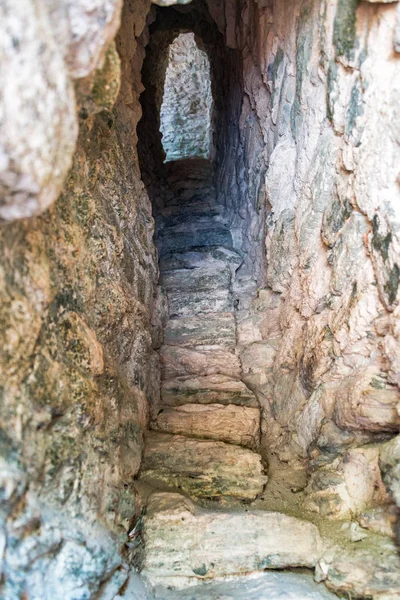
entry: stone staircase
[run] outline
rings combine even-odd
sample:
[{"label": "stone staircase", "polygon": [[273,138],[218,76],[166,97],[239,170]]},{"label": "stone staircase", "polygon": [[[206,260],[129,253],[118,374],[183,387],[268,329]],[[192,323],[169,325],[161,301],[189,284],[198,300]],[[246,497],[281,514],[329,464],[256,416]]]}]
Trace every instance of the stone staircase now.
[{"label": "stone staircase", "polygon": [[260,494],[267,480],[261,458],[257,451],[260,439],[260,411],[255,396],[240,379],[241,371],[240,362],[236,354],[236,326],[232,285],[241,257],[233,250],[232,238],[223,214],[223,207],[217,205],[211,165],[208,161],[196,159],[170,163],[168,177],[170,199],[157,220],[156,242],[160,259],[161,283],[167,295],[169,319],[164,332],[164,344],[160,352],[162,363],[161,409],[155,420],[151,423],[144,454],[141,479],[164,484],[181,489],[194,497],[218,498],[222,496],[252,500]]},{"label": "stone staircase", "polygon": [[[143,574],[161,600],[180,597],[178,590],[224,577],[244,577],[246,581],[238,584],[244,598],[272,598],[281,593],[280,583],[266,583],[269,592],[259,596],[259,587],[247,588],[248,574],[261,574],[267,569],[315,566],[320,555],[322,544],[317,527],[311,523],[276,512],[250,509],[249,504],[261,494],[268,480],[259,450],[260,440],[260,410],[256,397],[241,380],[241,366],[236,350],[236,325],[233,289],[235,274],[242,260],[235,250],[222,207],[217,205],[210,162],[202,160],[187,160],[169,164],[168,180],[171,196],[156,222],[156,243],[159,250],[161,281],[167,296],[169,316],[164,332],[164,344],[160,351],[162,370],[160,411],[149,426],[139,479],[152,489],[143,522]],[[287,597],[322,599],[332,595],[314,590],[312,582],[300,582],[311,590],[301,596],[290,596],[290,582]],[[220,597],[218,589],[202,588],[187,597],[193,599]],[[238,509],[238,501],[247,504]]]}]

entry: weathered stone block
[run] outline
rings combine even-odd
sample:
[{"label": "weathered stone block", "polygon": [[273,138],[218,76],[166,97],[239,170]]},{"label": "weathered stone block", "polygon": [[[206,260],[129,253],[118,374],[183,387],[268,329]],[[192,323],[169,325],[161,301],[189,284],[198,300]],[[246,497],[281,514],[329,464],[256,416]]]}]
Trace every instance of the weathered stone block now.
[{"label": "weathered stone block", "polygon": [[182,436],[151,432],[147,435],[146,440],[140,479],[147,481],[160,481],[170,486],[178,487],[191,495],[201,497],[214,497],[228,496],[245,499],[253,499],[261,492],[268,478],[263,473],[263,468],[260,455],[236,445],[220,442],[187,438]]},{"label": "weathered stone block", "polygon": [[388,538],[371,534],[368,538],[355,544],[350,544],[329,549],[319,562],[316,569],[316,577],[318,581],[324,581],[328,588],[338,593],[347,594],[357,598],[394,598],[400,598],[400,557],[393,541]]},{"label": "weathered stone block", "polygon": [[173,346],[164,345],[160,350],[162,376],[164,380],[173,379],[179,377],[191,375],[197,375],[202,376],[220,374],[236,379],[240,378],[241,371],[240,362],[237,356],[233,353],[223,348],[216,346],[203,349],[199,347],[194,348]]},{"label": "weathered stone block", "polygon": [[318,512],[323,516],[334,518],[348,518],[358,514],[374,506],[389,503],[390,499],[383,484],[378,464],[379,446],[365,446],[351,449],[342,457],[337,458],[323,468],[312,473],[306,496],[305,505],[307,509]]},{"label": "weathered stone block", "polygon": [[218,440],[252,448],[258,447],[260,434],[260,412],[258,408],[250,408],[232,405],[225,406],[218,404],[199,405],[195,404],[188,404],[175,408],[165,407],[158,415],[151,425],[151,429],[185,436]]},{"label": "weathered stone block", "polygon": [[153,584],[164,584],[178,589],[202,580],[261,572],[267,569],[281,569],[289,567],[314,567],[322,553],[322,543],[317,527],[311,523],[278,513],[255,510],[243,512],[234,511],[226,512],[198,508],[189,500],[178,494],[156,493],[150,499],[144,524],[145,552],[143,574]]},{"label": "weathered stone block", "polygon": [[211,376],[179,378],[173,380],[163,381],[162,386],[161,395],[163,403],[170,406],[177,406],[189,403],[210,404],[210,403],[231,404],[254,407],[258,406],[257,400],[253,393],[242,381],[235,380],[223,375],[209,375]]},{"label": "weathered stone block", "polygon": [[323,584],[317,584],[310,575],[278,571],[267,571],[262,574],[251,577],[246,576],[229,578],[229,581],[204,582],[188,589],[180,590],[168,590],[164,588],[156,589],[156,600],[217,600],[254,600],[337,600],[337,596],[328,591]]},{"label": "weathered stone block", "polygon": [[210,313],[203,316],[176,318],[170,320],[165,329],[165,343],[169,345],[181,346],[216,345],[227,347],[234,347],[236,343],[235,322],[232,313]]},{"label": "weathered stone block", "polygon": [[168,308],[170,317],[189,317],[207,313],[228,312],[233,311],[233,299],[229,289],[213,290],[211,286],[210,290],[187,292],[167,292],[168,304]]},{"label": "weathered stone block", "polygon": [[384,481],[392,495],[398,507],[400,507],[400,436],[398,436],[388,442],[381,447],[379,461],[380,467],[382,471]]}]

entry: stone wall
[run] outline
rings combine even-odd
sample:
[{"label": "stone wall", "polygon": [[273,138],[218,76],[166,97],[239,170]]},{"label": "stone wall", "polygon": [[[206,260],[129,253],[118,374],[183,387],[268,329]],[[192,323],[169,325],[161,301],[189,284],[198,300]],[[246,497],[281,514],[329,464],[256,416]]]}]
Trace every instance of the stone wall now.
[{"label": "stone wall", "polygon": [[[324,490],[319,489],[313,508],[330,514],[356,512],[372,498],[343,499],[349,491],[342,479],[337,488],[328,484],[330,470],[344,474],[340,463],[350,447],[376,443],[400,430],[399,355],[399,191],[398,170],[400,147],[397,126],[399,109],[398,90],[400,59],[396,51],[397,3],[293,2],[272,1],[264,3],[246,2],[239,11],[234,2],[208,5],[230,47],[241,49],[243,57],[243,99],[239,124],[240,144],[234,161],[225,152],[220,190],[234,206],[232,221],[238,245],[244,253],[244,263],[238,273],[239,331],[244,381],[256,392],[265,411],[265,443],[268,452],[276,452],[281,459],[301,466],[307,458],[311,469],[325,465]],[[369,467],[365,469],[364,477],[379,484]],[[237,134],[226,131],[226,148]],[[347,491],[343,494],[338,490],[342,484]]]},{"label": "stone wall", "polygon": [[[0,596],[6,600],[21,598],[114,598],[128,578],[127,531],[139,508],[132,484],[140,465],[143,433],[147,425],[149,406],[159,395],[158,358],[153,348],[160,333],[152,316],[158,274],[150,203],[140,178],[136,150],[136,125],[140,115],[139,99],[142,51],[136,40],[144,28],[149,2],[126,3],[116,43],[109,44],[120,22],[120,2],[98,2],[87,6],[88,15],[81,14],[87,3],[59,3],[53,11],[63,10],[64,17],[48,14],[27,2],[21,3],[21,30],[14,31],[18,19],[7,20],[14,50],[10,67],[20,107],[15,111],[12,82],[7,79],[1,108],[9,144],[1,182],[14,187],[14,194],[4,197],[2,218],[25,217],[41,211],[55,199],[71,161],[79,120],[79,135],[71,168],[59,199],[43,215],[4,225],[0,232],[1,254],[0,278],[1,316],[1,430]],[[70,26],[74,42],[68,50],[61,47],[60,40]],[[36,47],[39,42],[52,54],[57,40],[58,46],[51,59]],[[29,30],[24,34],[25,19],[31,18]],[[48,22],[58,22],[59,33]],[[115,11],[111,27],[109,10]],[[75,81],[76,112],[72,77]],[[13,67],[20,65],[17,78]]]}]

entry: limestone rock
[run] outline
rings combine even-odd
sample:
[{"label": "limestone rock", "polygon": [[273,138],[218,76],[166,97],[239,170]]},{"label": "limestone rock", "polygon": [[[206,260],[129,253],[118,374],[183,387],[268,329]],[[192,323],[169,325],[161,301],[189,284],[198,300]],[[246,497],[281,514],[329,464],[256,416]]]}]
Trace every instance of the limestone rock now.
[{"label": "limestone rock", "polygon": [[379,464],[382,471],[384,481],[392,495],[398,507],[400,507],[400,436],[398,436],[382,446],[380,452]]},{"label": "limestone rock", "polygon": [[170,6],[176,4],[187,4],[191,1],[189,0],[152,0],[154,4],[156,4],[163,7],[168,6]]},{"label": "limestone rock", "polygon": [[58,197],[65,177],[72,163],[72,157],[78,133],[73,90],[63,58],[54,35],[46,3],[37,4],[34,0],[22,0],[17,4],[7,1],[1,2],[0,17],[2,28],[0,47],[0,69],[2,83],[0,93],[0,219],[10,221],[27,217],[41,213]]},{"label": "limestone rock", "polygon": [[359,598],[371,597],[375,599],[386,598],[385,594],[394,598],[400,596],[400,558],[395,543],[386,537],[369,535],[365,540],[352,544],[329,549],[319,562],[316,569],[316,577],[318,581],[324,581],[328,588],[338,593],[346,593]]},{"label": "limestone rock", "polygon": [[249,388],[241,381],[222,375],[214,375],[194,377],[183,377],[162,382],[162,386],[161,395],[163,404],[171,406],[177,406],[189,403],[209,404],[214,403],[225,404],[234,404],[252,407],[258,407],[258,403],[256,398]]},{"label": "limestone rock", "polygon": [[227,266],[222,265],[220,261],[213,261],[214,264],[205,260],[202,267],[164,271],[161,277],[161,283],[167,292],[184,292],[204,291],[213,292],[216,290],[229,288],[231,279],[231,269]]},{"label": "limestone rock", "polygon": [[397,431],[400,426],[400,415],[397,409],[400,399],[400,392],[397,386],[389,384],[377,377],[373,370],[364,369],[362,373],[355,373],[349,378],[341,383],[335,398],[334,420],[343,429],[357,429],[375,431]]},{"label": "limestone rock", "polygon": [[[187,157],[209,157],[211,140],[210,134],[212,101],[210,71],[210,64],[207,54],[197,46],[193,32],[180,34],[169,47],[168,54],[168,62],[165,79],[163,101],[160,112],[162,140],[167,161],[178,160]],[[166,5],[170,4],[171,0],[157,0],[157,4]]]},{"label": "limestone rock", "polygon": [[212,218],[205,220],[193,218],[192,223],[180,224],[167,228],[158,231],[156,241],[160,256],[173,252],[194,249],[200,247],[221,246],[232,247],[232,239],[231,234],[226,224],[222,223],[215,219],[211,220]]},{"label": "limestone rock", "polygon": [[160,350],[161,366],[163,379],[166,380],[184,376],[193,375],[205,376],[210,375],[221,374],[234,379],[239,379],[241,372],[240,362],[237,356],[222,347],[215,346],[207,348],[195,347],[195,348],[164,345]]},{"label": "limestone rock", "polygon": [[400,53],[400,4],[398,4],[396,12],[396,22],[395,29],[394,42],[394,46],[395,52]]},{"label": "limestone rock", "polygon": [[86,77],[97,68],[101,66],[106,52],[117,32],[120,24],[122,0],[48,0],[51,18],[56,30],[58,43],[61,44],[64,55],[71,77],[75,79]]},{"label": "limestone rock", "polygon": [[[232,271],[235,271],[241,263],[242,260],[238,253],[230,249],[222,247],[203,247],[195,250],[184,252],[177,252],[160,259],[160,269],[162,273],[167,272],[173,269],[191,269],[200,268],[206,264],[212,265],[214,269],[224,268],[226,264],[229,264]],[[190,205],[189,207],[178,207],[179,212],[186,208],[190,213],[196,208]],[[215,201],[211,204],[214,205]]]},{"label": "limestone rock", "polygon": [[393,503],[385,506],[381,506],[361,513],[358,519],[359,524],[364,528],[376,533],[393,538],[395,537],[395,526],[400,516],[400,511]]},{"label": "limestone rock", "polygon": [[151,432],[147,434],[140,477],[144,481],[158,481],[174,487],[179,487],[190,495],[201,497],[212,497],[229,496],[245,499],[254,499],[262,490],[267,480],[264,474],[260,455],[242,447],[215,441],[193,439],[182,436]]},{"label": "limestone rock", "polygon": [[337,596],[329,592],[322,584],[318,584],[313,580],[311,575],[283,572],[267,571],[261,575],[254,577],[235,577],[226,582],[212,582],[204,583],[186,590],[169,590],[160,588],[156,589],[156,600],[213,600],[217,599],[243,600],[337,600]]},{"label": "limestone rock", "polygon": [[22,0],[17,7],[7,2],[2,3],[0,17],[3,27],[0,52],[0,69],[3,83],[0,94],[0,120],[2,124],[0,142],[0,219],[10,221],[39,214],[51,205],[60,194],[63,182],[71,165],[78,133],[75,112],[75,100],[70,78],[83,78],[101,66],[104,56],[119,27],[122,0],[50,0],[39,5],[32,0]]},{"label": "limestone rock", "polygon": [[387,492],[383,484],[378,463],[379,457],[379,446],[365,446],[360,448],[353,448],[346,452],[343,457],[339,457],[312,473],[308,487],[305,502],[307,509],[318,512],[323,516],[334,518],[344,518],[359,514],[364,511],[380,504],[386,504],[390,501]]},{"label": "limestone rock", "polygon": [[172,317],[189,317],[208,313],[225,312],[229,312],[233,310],[233,299],[229,289],[212,291],[207,290],[192,292],[167,292],[169,315]]},{"label": "limestone rock", "polygon": [[189,317],[170,319],[165,329],[165,343],[169,345],[182,346],[215,346],[215,345],[234,348],[236,342],[235,327],[235,322],[232,313],[210,313],[203,316]]},{"label": "limestone rock", "polygon": [[258,447],[260,432],[260,412],[258,408],[250,408],[232,405],[225,406],[218,404],[201,405],[197,404],[186,404],[176,408],[164,407],[150,426],[153,430],[199,438],[211,439],[254,448]]},{"label": "limestone rock", "polygon": [[161,584],[179,589],[202,580],[261,572],[267,569],[281,569],[291,567],[313,567],[321,556],[322,544],[317,527],[311,523],[278,513],[254,510],[225,512],[198,508],[189,500],[178,494],[157,493],[150,498],[144,524],[145,552],[143,574],[153,585]]}]

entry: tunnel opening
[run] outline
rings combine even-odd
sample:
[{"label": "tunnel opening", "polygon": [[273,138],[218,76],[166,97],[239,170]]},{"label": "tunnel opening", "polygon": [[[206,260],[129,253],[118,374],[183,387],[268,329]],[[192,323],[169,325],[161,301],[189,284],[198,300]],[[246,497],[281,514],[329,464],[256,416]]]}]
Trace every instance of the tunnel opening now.
[{"label": "tunnel opening", "polygon": [[206,53],[200,49],[196,43],[194,33],[180,33],[170,45],[168,51],[168,62],[165,76],[163,98],[160,113],[160,129],[162,136],[162,144],[166,156],[164,161],[169,162],[185,158],[198,158],[209,159],[211,151],[210,147],[212,138],[211,125],[212,98],[209,60]]}]

